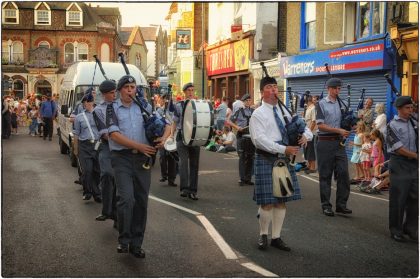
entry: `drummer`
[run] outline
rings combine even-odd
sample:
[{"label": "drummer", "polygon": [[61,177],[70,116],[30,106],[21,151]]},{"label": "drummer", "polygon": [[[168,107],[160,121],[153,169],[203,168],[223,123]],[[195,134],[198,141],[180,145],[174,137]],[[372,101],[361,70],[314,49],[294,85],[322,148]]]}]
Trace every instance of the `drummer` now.
[{"label": "drummer", "polygon": [[[182,132],[182,126],[183,120],[182,113],[185,105],[185,101],[181,101],[176,104],[174,114],[172,126],[172,131],[171,135],[174,135],[177,130],[176,138],[178,155],[179,155],[179,163],[180,185],[180,197],[187,197],[193,200],[198,200],[197,192],[198,184],[198,172],[199,166],[200,146],[188,146],[183,143],[181,132]],[[191,100],[195,98],[194,91],[194,87],[193,83],[188,83],[183,86],[183,90],[186,100]]]},{"label": "drummer", "polygon": [[[159,159],[161,170],[161,175],[160,182],[168,181],[168,186],[178,187],[175,182],[177,171],[177,163],[171,153],[164,148],[158,150],[159,155]],[[172,124],[172,113],[168,111],[166,105],[167,107],[166,93],[165,93],[155,100],[157,100],[156,107],[156,111],[160,116],[165,118],[168,123]]]},{"label": "drummer", "polygon": [[254,161],[255,147],[252,142],[249,132],[249,124],[251,116],[254,110],[250,107],[251,103],[251,97],[248,93],[241,97],[241,100],[245,106],[240,108],[229,118],[229,124],[237,130],[237,150],[239,157],[239,173],[240,179],[238,182],[240,186],[251,185],[255,185],[251,180]]}]

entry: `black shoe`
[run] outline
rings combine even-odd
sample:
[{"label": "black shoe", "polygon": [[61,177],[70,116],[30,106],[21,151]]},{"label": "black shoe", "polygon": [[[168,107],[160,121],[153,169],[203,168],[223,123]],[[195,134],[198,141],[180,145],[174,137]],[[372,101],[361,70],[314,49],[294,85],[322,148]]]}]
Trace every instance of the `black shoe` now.
[{"label": "black shoe", "polygon": [[81,184],[80,180],[75,180],[74,183],[76,184],[80,184],[81,186]]},{"label": "black shoe", "polygon": [[336,210],[337,213],[347,214],[351,214],[352,212],[353,211],[349,209],[344,207],[345,208],[341,208],[337,207]]},{"label": "black shoe", "polygon": [[49,141],[52,141],[52,138],[49,138]]},{"label": "black shoe", "polygon": [[396,241],[399,242],[406,242],[407,240],[403,235],[393,234],[391,232],[391,238]]},{"label": "black shoe", "polygon": [[145,253],[143,249],[141,247],[137,246],[130,246],[129,248],[129,252],[137,258],[145,258]]},{"label": "black shoe", "polygon": [[101,215],[98,215],[95,219],[95,220],[100,221],[105,221],[107,219],[111,219],[111,218],[105,215],[99,214]]},{"label": "black shoe", "polygon": [[188,197],[188,195],[189,195],[187,191],[181,191],[180,196],[183,197]]},{"label": "black shoe", "polygon": [[191,199],[194,200],[198,200],[199,199],[196,193],[191,193],[187,196]]},{"label": "black shoe", "polygon": [[327,216],[334,216],[334,213],[331,208],[326,208],[324,209],[323,210],[323,214]]},{"label": "black shoe", "polygon": [[168,181],[168,186],[177,187],[178,186],[175,182],[171,181]]},{"label": "black shoe", "polygon": [[239,180],[238,182],[239,186],[245,186],[246,184],[246,182],[242,180]]},{"label": "black shoe", "polygon": [[405,229],[404,228],[403,233],[409,236],[410,240],[415,241],[413,242],[418,242],[418,231],[413,233],[409,232],[409,231]]},{"label": "black shoe", "polygon": [[101,197],[94,197],[94,201],[98,203],[102,203],[102,201]]},{"label": "black shoe", "polygon": [[129,248],[128,244],[118,244],[117,248],[117,252],[120,253],[127,253],[129,252]]},{"label": "black shoe", "polygon": [[163,177],[162,178],[161,177],[159,181],[162,182],[164,182],[168,179]]},{"label": "black shoe", "polygon": [[114,220],[113,224],[113,228],[117,230],[118,232],[118,224],[116,220]]},{"label": "black shoe", "polygon": [[263,250],[267,249],[268,243],[267,235],[265,234],[261,235],[260,236],[260,237],[258,241],[258,249]]},{"label": "black shoe", "polygon": [[291,249],[280,239],[282,238],[271,239],[271,243],[270,245],[284,251],[291,251]]},{"label": "black shoe", "polygon": [[245,181],[245,184],[248,185],[254,185],[254,182],[250,181]]},{"label": "black shoe", "polygon": [[43,139],[44,140],[46,140],[45,136]]},{"label": "black shoe", "polygon": [[91,195],[83,195],[83,198],[81,199],[86,200],[90,200],[91,199]]}]

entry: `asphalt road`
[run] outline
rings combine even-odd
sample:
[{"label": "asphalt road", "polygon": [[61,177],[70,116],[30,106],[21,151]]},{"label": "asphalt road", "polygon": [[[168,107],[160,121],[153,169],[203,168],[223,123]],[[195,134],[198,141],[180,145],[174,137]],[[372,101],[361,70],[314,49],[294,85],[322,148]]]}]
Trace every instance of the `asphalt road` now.
[{"label": "asphalt road", "polygon": [[[60,154],[56,136],[51,142],[21,134],[2,142],[2,276],[7,277],[263,277],[265,271],[284,277],[418,277],[418,243],[397,243],[390,239],[388,229],[388,194],[374,195],[362,194],[353,188],[348,205],[354,212],[351,216],[326,217],[321,212],[318,187],[315,176],[299,176],[303,200],[288,203],[286,218],[282,232],[282,238],[292,249],[291,253],[270,248],[266,251],[260,251],[255,247],[259,231],[256,217],[257,207],[252,200],[253,186],[240,187],[237,183],[237,156],[229,154],[217,154],[201,150],[198,201],[181,198],[178,189],[159,182],[160,170],[158,164],[153,169],[148,221],[143,247],[146,252],[146,259],[137,259],[128,254],[116,254],[117,233],[112,227],[112,221],[98,222],[94,218],[100,212],[101,206],[92,201],[82,201],[81,186],[73,183],[77,175],[76,169],[71,167],[68,156]],[[227,245],[222,249],[218,246],[217,237],[202,221],[205,216]],[[262,267],[258,273],[243,266],[249,264]],[[226,252],[233,249],[235,259],[226,259]]]}]

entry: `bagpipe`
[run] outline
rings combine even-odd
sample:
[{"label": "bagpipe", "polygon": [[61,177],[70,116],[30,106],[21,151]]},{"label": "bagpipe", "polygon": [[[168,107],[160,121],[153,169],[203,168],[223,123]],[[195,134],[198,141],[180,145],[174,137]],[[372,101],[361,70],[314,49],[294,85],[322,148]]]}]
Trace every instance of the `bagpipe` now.
[{"label": "bagpipe", "polygon": [[[152,112],[147,111],[147,110],[144,106],[144,101],[141,100],[142,99],[144,100],[144,96],[141,96],[141,92],[137,88],[135,98],[131,96],[130,97],[139,107],[141,111],[143,119],[146,138],[154,147],[155,143],[155,140],[163,136],[165,131],[166,123],[165,119],[157,115],[153,110],[153,104],[152,107]],[[130,75],[130,73],[124,59],[124,54],[119,52],[120,61],[124,68],[127,75]],[[143,165],[143,169],[150,169],[151,163],[155,161],[153,157],[149,156],[147,161]],[[150,160],[154,160],[152,162]]]},{"label": "bagpipe", "polygon": [[[356,125],[359,119],[351,108],[350,106],[351,96],[351,85],[347,83],[347,106],[341,98],[337,96],[337,98],[340,108],[341,112],[341,116],[340,127],[341,128],[348,131],[351,131],[355,125]],[[341,146],[345,146],[346,137],[340,143]],[[365,90],[363,87],[362,92]]]},{"label": "bagpipe", "polygon": [[[297,107],[298,103],[297,98],[300,93],[291,91],[291,87],[287,87],[286,91],[289,99],[290,109],[279,99],[277,95],[276,96],[277,100],[285,122],[286,123],[285,127],[287,132],[288,140],[288,145],[293,146],[299,146],[298,142],[302,136],[305,131],[306,124],[302,118],[297,115]],[[260,64],[266,77],[269,77],[267,69],[262,61]],[[284,112],[285,108],[292,118],[289,122],[289,120]],[[295,165],[295,154],[290,163],[292,166]]]}]

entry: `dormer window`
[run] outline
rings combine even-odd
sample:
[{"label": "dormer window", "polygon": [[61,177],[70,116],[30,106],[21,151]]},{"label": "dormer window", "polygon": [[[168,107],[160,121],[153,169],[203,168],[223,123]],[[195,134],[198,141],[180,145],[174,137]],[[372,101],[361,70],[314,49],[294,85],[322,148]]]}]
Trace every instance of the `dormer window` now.
[{"label": "dormer window", "polygon": [[51,25],[51,10],[48,4],[44,2],[41,2],[35,6],[35,25]]},{"label": "dormer window", "polygon": [[2,6],[2,23],[5,24],[19,24],[19,12],[18,8],[14,2],[4,2]]},{"label": "dormer window", "polygon": [[77,3],[73,3],[67,8],[66,15],[66,22],[67,26],[82,26],[83,24],[83,15],[82,10]]}]

